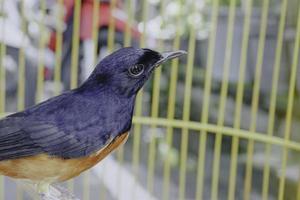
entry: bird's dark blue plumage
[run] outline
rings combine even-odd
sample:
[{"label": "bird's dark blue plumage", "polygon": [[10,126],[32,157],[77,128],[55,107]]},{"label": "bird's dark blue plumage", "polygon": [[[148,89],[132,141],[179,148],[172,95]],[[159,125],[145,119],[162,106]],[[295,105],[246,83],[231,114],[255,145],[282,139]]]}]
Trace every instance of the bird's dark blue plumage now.
[{"label": "bird's dark blue plumage", "polygon": [[[64,93],[23,111],[11,115],[5,118],[0,121],[0,161],[36,155],[41,154],[45,154],[66,159],[84,157],[102,148],[117,136],[130,130],[134,106],[135,97],[138,91],[144,84],[149,77],[156,66],[155,63],[164,59],[162,55],[149,49],[122,48],[102,60],[97,66],[89,78],[78,88]],[[138,68],[131,68],[137,65],[143,65]]]}]

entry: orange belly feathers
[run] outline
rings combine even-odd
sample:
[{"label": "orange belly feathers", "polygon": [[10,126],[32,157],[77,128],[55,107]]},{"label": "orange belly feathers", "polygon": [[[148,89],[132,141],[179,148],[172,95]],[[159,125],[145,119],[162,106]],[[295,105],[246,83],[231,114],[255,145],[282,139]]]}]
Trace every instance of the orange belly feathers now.
[{"label": "orange belly feathers", "polygon": [[126,142],[129,134],[128,132],[117,137],[110,143],[103,148],[97,152],[89,156],[75,159],[64,159],[56,157],[52,157],[48,155],[44,154],[22,158],[2,161],[0,163],[0,174],[14,178],[25,179],[29,179],[33,181],[37,181],[58,182],[67,180],[72,178],[78,175],[82,172],[92,167],[104,158],[111,152],[119,146]]}]

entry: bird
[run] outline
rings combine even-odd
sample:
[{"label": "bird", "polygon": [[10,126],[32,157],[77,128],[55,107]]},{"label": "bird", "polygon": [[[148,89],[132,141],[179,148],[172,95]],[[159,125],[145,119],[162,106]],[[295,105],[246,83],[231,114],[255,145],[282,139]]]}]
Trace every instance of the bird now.
[{"label": "bird", "polygon": [[107,56],[98,63],[88,78],[80,86],[24,110],[7,116],[0,120],[0,174],[18,179],[29,180],[35,183],[40,194],[47,194],[50,184],[65,181],[77,176],[84,171],[95,165],[127,140],[132,124],[132,120],[136,96],[138,92],[143,86],[157,67],[167,61],[183,55],[188,52],[180,50],[160,53],[154,50],[147,48],[124,47]]}]

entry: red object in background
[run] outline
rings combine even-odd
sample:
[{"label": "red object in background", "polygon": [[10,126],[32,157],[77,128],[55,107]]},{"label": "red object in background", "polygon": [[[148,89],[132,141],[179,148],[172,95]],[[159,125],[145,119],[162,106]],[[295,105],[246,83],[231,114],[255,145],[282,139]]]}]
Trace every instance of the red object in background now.
[{"label": "red object in background", "polygon": [[[95,1],[93,0],[82,0],[81,10],[80,17],[80,40],[92,39],[93,23],[93,8]],[[110,17],[113,17],[115,22],[115,30],[119,32],[125,32],[126,26],[126,18],[122,19],[122,17],[118,17],[111,12],[110,7],[110,1],[106,0],[99,3],[98,30],[105,27],[108,27],[110,22]],[[64,0],[64,4],[66,12],[64,17],[64,21],[67,22],[72,17],[74,5],[74,0]],[[55,32],[52,32],[50,39],[49,46],[50,49],[55,50],[56,36]],[[135,26],[131,28],[132,37],[137,39],[140,37],[140,33]],[[117,0],[117,6],[115,9],[121,12],[125,12],[121,10],[122,8],[122,2]]]},{"label": "red object in background", "polygon": [[44,79],[46,80],[50,80],[52,76],[53,75],[51,70],[45,66],[43,69],[44,69]]}]

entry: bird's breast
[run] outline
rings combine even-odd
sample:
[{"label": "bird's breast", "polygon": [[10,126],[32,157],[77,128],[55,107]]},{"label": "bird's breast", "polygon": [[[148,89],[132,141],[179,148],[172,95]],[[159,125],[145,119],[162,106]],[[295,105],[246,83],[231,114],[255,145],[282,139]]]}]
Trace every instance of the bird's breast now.
[{"label": "bird's breast", "polygon": [[1,161],[0,164],[0,174],[6,175],[14,178],[27,179],[35,181],[44,181],[53,182],[64,181],[72,178],[78,175],[82,172],[90,168],[96,164],[104,158],[115,149],[119,146],[126,142],[129,134],[128,132],[118,136],[110,143],[101,149],[96,152],[86,157],[77,158],[69,159],[64,159],[56,157],[52,157],[46,154],[42,154],[23,158]]}]

